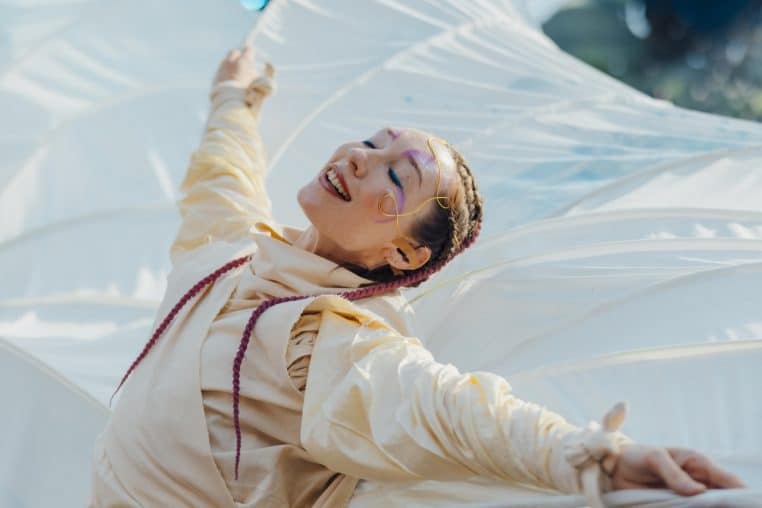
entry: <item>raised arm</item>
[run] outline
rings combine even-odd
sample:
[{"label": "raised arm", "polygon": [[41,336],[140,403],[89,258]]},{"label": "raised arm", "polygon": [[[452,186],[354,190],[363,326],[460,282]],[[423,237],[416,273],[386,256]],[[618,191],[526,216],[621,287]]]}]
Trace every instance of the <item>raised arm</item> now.
[{"label": "raised arm", "polygon": [[[635,444],[618,432],[576,427],[546,408],[517,398],[504,378],[487,372],[461,373],[453,366],[437,363],[417,339],[402,336],[380,323],[363,324],[324,310],[308,373],[301,433],[303,445],[314,458],[335,471],[374,480],[460,480],[479,475],[515,483],[526,483],[568,493],[589,493],[588,471],[592,465],[598,475],[598,460],[603,471],[614,475],[602,477],[604,490],[666,486],[682,494],[697,494],[709,486],[742,486],[741,481],[716,467],[708,459],[688,450],[674,451]],[[694,464],[692,472],[683,465],[690,455]],[[695,479],[713,478],[703,484],[693,480],[686,471]],[[613,455],[603,449],[616,450]]]},{"label": "raised arm", "polygon": [[178,203],[182,219],[179,230],[170,250],[170,256],[174,264],[178,256],[208,243],[220,240],[233,241],[245,236],[257,221],[271,221],[271,204],[265,188],[266,159],[258,129],[259,112],[262,101],[273,89],[273,70],[270,64],[266,65],[264,74],[259,75],[254,66],[253,49],[248,45],[243,51],[232,50],[220,65],[210,93],[211,107],[202,141],[198,149],[192,154],[187,173],[181,185],[184,196]]}]

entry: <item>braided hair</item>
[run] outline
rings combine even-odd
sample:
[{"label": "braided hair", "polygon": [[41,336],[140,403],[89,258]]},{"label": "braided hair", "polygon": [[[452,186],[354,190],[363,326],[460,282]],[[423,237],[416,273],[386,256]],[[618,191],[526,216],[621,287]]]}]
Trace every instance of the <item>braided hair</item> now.
[{"label": "braided hair", "polygon": [[[440,196],[448,200],[448,207],[432,206],[430,210],[413,228],[412,237],[431,250],[432,255],[424,265],[400,276],[394,273],[388,265],[374,270],[369,270],[353,265],[344,265],[357,274],[376,283],[336,294],[350,301],[358,300],[387,293],[403,287],[416,287],[444,267],[451,259],[474,243],[481,229],[483,201],[469,167],[462,155],[448,143],[447,148],[455,162],[459,183],[449,196]],[[267,309],[282,303],[306,299],[317,295],[291,295],[293,296],[271,298],[263,302],[253,310],[244,329],[233,363],[232,373],[233,399],[233,414],[236,442],[235,480],[238,476],[242,440],[240,422],[240,371],[254,328],[259,318]],[[243,256],[227,263],[199,281],[186,292],[161,322],[149,340],[123,376],[112,397],[118,392],[130,375],[153,347],[179,311],[187,302],[226,273],[251,261],[252,256]]]}]

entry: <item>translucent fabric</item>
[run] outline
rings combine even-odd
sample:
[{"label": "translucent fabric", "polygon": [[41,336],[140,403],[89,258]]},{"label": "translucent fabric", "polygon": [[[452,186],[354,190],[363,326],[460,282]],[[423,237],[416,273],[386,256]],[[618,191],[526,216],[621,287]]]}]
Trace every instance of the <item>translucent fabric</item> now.
[{"label": "translucent fabric", "polygon": [[[169,267],[168,248],[179,222],[174,202],[187,161],[201,134],[211,77],[219,59],[246,36],[277,69],[278,90],[262,107],[262,134],[271,165],[269,189],[278,220],[305,226],[294,196],[299,183],[313,177],[340,142],[364,139],[386,124],[427,129],[457,146],[470,162],[486,200],[484,233],[479,242],[428,283],[408,293],[417,314],[418,334],[437,359],[467,370],[489,370],[507,377],[519,397],[544,404],[579,425],[600,417],[613,402],[627,400],[631,409],[623,431],[641,442],[698,448],[743,477],[750,490],[710,493],[688,500],[658,491],[612,493],[606,500],[613,506],[753,506],[762,496],[762,404],[758,395],[762,354],[762,171],[762,126],[680,109],[646,97],[561,52],[536,27],[537,5],[529,0],[429,1],[275,0],[260,15],[231,0],[180,0],[113,2],[102,0],[0,0],[0,212],[0,397],[6,417],[0,420],[0,506],[81,506],[87,497],[91,445],[106,419],[108,396],[149,335]],[[580,506],[582,499],[495,485],[424,482],[412,485],[361,484],[352,506],[452,504],[462,506]]]}]

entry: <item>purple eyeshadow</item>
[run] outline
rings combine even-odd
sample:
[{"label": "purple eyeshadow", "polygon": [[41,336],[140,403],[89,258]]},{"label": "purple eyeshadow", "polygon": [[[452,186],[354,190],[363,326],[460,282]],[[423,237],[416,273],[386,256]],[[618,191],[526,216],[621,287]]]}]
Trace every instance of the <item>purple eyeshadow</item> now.
[{"label": "purple eyeshadow", "polygon": [[418,161],[419,165],[424,166],[435,160],[430,154],[426,154],[416,149],[408,149],[403,152],[403,155],[412,157]]}]

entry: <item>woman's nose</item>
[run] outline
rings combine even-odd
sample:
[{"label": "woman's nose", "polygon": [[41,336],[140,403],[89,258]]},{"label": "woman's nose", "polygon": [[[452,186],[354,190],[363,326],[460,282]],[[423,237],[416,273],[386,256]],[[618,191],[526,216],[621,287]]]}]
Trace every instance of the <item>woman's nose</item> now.
[{"label": "woman's nose", "polygon": [[363,177],[367,173],[368,163],[368,157],[367,150],[360,148],[352,148],[349,153],[348,159],[349,161],[350,169],[356,177]]}]

